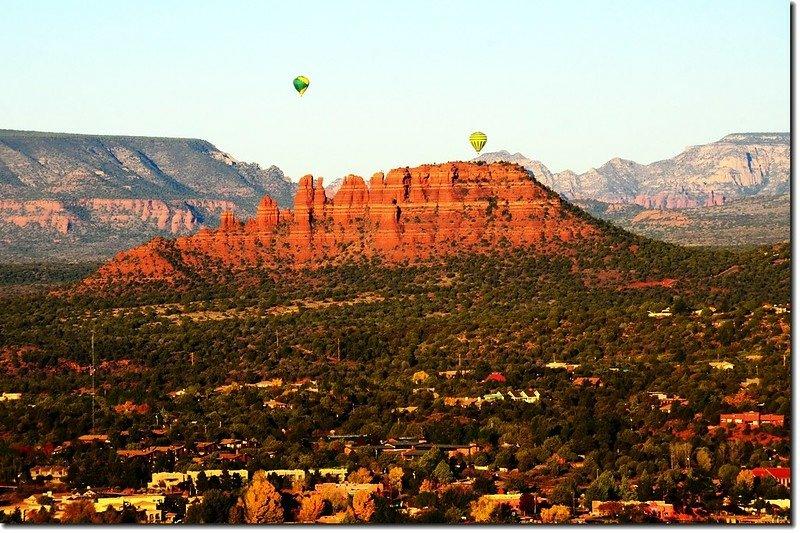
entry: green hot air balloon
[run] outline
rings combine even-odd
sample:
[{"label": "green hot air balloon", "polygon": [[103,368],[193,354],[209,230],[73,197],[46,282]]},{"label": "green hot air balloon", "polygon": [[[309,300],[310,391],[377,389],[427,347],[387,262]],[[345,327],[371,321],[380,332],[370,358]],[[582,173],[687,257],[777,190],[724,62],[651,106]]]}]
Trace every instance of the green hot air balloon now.
[{"label": "green hot air balloon", "polygon": [[310,84],[310,80],[306,77],[301,75],[297,77],[293,80],[293,84],[298,93],[302,96],[307,89]]},{"label": "green hot air balloon", "polygon": [[487,136],[482,132],[475,132],[471,134],[469,139],[471,144],[478,154],[485,145],[487,141]]}]

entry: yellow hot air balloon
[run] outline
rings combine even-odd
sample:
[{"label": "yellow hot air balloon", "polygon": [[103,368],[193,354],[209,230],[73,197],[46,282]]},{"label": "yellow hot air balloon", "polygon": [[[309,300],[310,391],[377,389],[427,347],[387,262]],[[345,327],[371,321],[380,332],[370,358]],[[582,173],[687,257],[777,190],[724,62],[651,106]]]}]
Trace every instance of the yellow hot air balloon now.
[{"label": "yellow hot air balloon", "polygon": [[310,84],[310,80],[306,77],[301,75],[297,77],[293,80],[293,84],[298,93],[302,96],[307,89]]},{"label": "yellow hot air balloon", "polygon": [[471,134],[469,139],[472,146],[478,154],[485,145],[487,141],[487,136],[482,132],[477,131]]}]

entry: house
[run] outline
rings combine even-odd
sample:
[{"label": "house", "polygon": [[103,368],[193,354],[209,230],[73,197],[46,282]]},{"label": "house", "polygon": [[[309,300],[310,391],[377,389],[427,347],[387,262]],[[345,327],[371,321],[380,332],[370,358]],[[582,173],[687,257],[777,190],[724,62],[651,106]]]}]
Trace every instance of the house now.
[{"label": "house", "polygon": [[105,512],[109,506],[118,511],[123,510],[124,506],[129,505],[133,506],[137,511],[145,513],[147,523],[164,523],[164,511],[162,510],[165,498],[163,495],[136,494],[130,495],[111,497],[100,497],[94,502],[95,512]]},{"label": "house", "polygon": [[241,386],[237,383],[232,383],[232,384],[220,386],[213,389],[215,393],[224,394],[228,394],[233,391],[238,390]]},{"label": "house", "polygon": [[578,377],[573,380],[573,385],[578,386],[589,386],[597,388],[604,385],[600,377]]},{"label": "house", "polygon": [[274,378],[269,380],[263,380],[253,384],[248,384],[247,386],[259,388],[275,388],[283,386],[283,378]]},{"label": "house", "polygon": [[508,494],[499,493],[497,494],[490,494],[482,495],[479,499],[486,501],[491,501],[497,506],[504,504],[508,506],[515,511],[519,512],[520,499],[522,495],[521,493],[506,493]]},{"label": "house", "polygon": [[732,424],[739,425],[748,425],[752,427],[759,427],[765,424],[770,424],[777,427],[784,427],[784,415],[764,414],[753,411],[739,413],[726,413],[720,415],[720,425]]},{"label": "house", "polygon": [[21,393],[11,393],[3,392],[0,396],[0,401],[5,401],[20,400],[22,395]]},{"label": "house", "polygon": [[60,481],[68,476],[68,468],[63,466],[34,466],[29,471],[32,479],[35,480],[40,477],[43,478],[50,478],[54,481]]},{"label": "house", "polygon": [[222,447],[227,448],[231,450],[238,450],[247,444],[244,440],[233,438],[226,438],[219,441],[219,446]]},{"label": "house", "polygon": [[348,495],[353,496],[358,492],[365,491],[378,495],[382,493],[383,489],[383,485],[379,483],[354,483],[345,482],[341,483],[319,483],[315,485],[314,490],[315,492],[319,492],[333,490],[344,490]]},{"label": "house", "polygon": [[265,471],[267,476],[276,476],[282,478],[287,478],[293,481],[303,481],[306,476],[305,470],[301,469],[278,469],[274,470],[269,470]]},{"label": "house", "polygon": [[553,361],[553,362],[548,363],[544,366],[549,369],[563,369],[570,373],[574,372],[578,368],[582,365],[578,364],[571,364],[560,362]]},{"label": "house", "polygon": [[514,395],[513,391],[509,391],[507,394],[509,398],[513,401],[522,401],[526,403],[537,403],[540,399],[540,395],[538,390],[534,390],[532,395],[530,396],[524,391],[519,391],[518,395]]},{"label": "house", "polygon": [[447,379],[453,379],[459,375],[463,375],[470,374],[473,370],[448,370],[446,371],[441,371],[437,372],[437,376],[443,377]]},{"label": "house", "polygon": [[481,398],[461,397],[444,397],[444,404],[447,406],[453,406],[468,407],[474,405],[480,406],[483,400]]},{"label": "house", "polygon": [[196,442],[195,447],[196,453],[201,456],[205,455],[214,451],[218,448],[215,442]]},{"label": "house", "polygon": [[507,381],[506,377],[501,373],[499,372],[492,372],[483,380],[483,384],[492,381],[499,382],[503,383]]},{"label": "house", "polygon": [[712,368],[719,370],[730,370],[734,368],[734,364],[726,361],[713,361],[708,363]]},{"label": "house", "polygon": [[486,394],[483,396],[483,400],[489,402],[497,400],[501,400],[501,401],[505,399],[504,395],[500,392],[496,392],[494,393]]},{"label": "house", "polygon": [[774,478],[777,483],[787,488],[790,488],[791,480],[791,469],[788,467],[759,467],[753,469],[751,471],[754,476],[760,479],[770,478],[768,477]]},{"label": "house", "polygon": [[250,457],[248,454],[244,454],[237,452],[221,452],[218,456],[219,461],[235,461],[245,463],[249,461]]},{"label": "house", "polygon": [[649,501],[645,502],[635,501],[600,501],[594,500],[592,503],[592,508],[590,515],[597,517],[600,516],[606,516],[609,507],[617,507],[620,509],[629,506],[643,506],[645,511],[663,520],[667,520],[675,516],[674,506],[663,501]]},{"label": "house", "polygon": [[648,392],[648,396],[649,395],[657,400],[659,404],[659,408],[662,412],[671,413],[671,408],[674,402],[678,402],[682,406],[688,406],[688,400],[674,395],[671,396],[661,392]]},{"label": "house", "polygon": [[669,306],[661,311],[657,312],[648,312],[648,317],[653,318],[658,318],[658,319],[672,316],[672,312]]},{"label": "house", "polygon": [[186,473],[176,472],[155,472],[151,474],[151,480],[146,487],[150,490],[160,490],[171,491],[177,489],[180,484],[186,481],[189,477]]},{"label": "house", "polygon": [[[197,478],[202,471],[205,474],[206,478],[210,479],[215,476],[221,478],[226,470],[218,469],[205,469],[207,470],[187,471],[186,476],[192,480],[193,484],[197,484]],[[238,474],[245,483],[249,479],[249,475],[247,469],[232,469],[227,471],[230,476]]]},{"label": "house", "polygon": [[263,406],[270,409],[286,409],[290,407],[288,404],[279,401],[273,400],[268,400],[263,403]]},{"label": "house", "polygon": [[110,443],[109,436],[105,434],[89,434],[80,436],[77,440],[82,443],[87,444],[97,443],[102,444],[106,444]]},{"label": "house", "polygon": [[315,470],[313,469],[309,472],[314,473],[324,478],[329,476],[338,478],[342,482],[346,477],[349,470],[345,467],[333,467],[331,468],[320,468]]}]

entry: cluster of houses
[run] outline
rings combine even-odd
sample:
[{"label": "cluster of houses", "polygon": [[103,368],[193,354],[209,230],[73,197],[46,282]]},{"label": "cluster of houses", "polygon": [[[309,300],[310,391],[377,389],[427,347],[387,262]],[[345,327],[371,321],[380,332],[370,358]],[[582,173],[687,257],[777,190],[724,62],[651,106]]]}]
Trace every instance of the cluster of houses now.
[{"label": "cluster of houses", "polygon": [[723,426],[729,424],[733,424],[737,426],[748,426],[756,428],[765,425],[771,425],[777,427],[784,427],[784,415],[772,414],[767,414],[754,411],[734,413],[725,413],[720,415],[720,425]]},{"label": "cluster of houses", "polygon": [[506,393],[500,392],[489,393],[482,396],[470,397],[444,397],[444,404],[448,406],[467,407],[475,406],[480,408],[483,403],[507,400],[528,403],[535,403],[539,401],[541,397],[539,392],[535,389],[530,396],[524,391],[518,391],[516,394],[510,390]]}]

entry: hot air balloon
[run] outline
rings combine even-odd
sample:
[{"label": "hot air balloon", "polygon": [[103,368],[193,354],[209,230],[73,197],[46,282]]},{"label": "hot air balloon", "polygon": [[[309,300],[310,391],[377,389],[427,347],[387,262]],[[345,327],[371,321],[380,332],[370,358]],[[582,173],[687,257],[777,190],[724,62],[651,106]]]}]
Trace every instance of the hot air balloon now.
[{"label": "hot air balloon", "polygon": [[306,77],[301,75],[297,77],[293,80],[293,84],[298,93],[302,96],[307,89],[310,84],[310,80]]},{"label": "hot air balloon", "polygon": [[469,139],[471,144],[478,154],[485,145],[487,141],[487,136],[482,132],[477,131],[471,134]]}]

